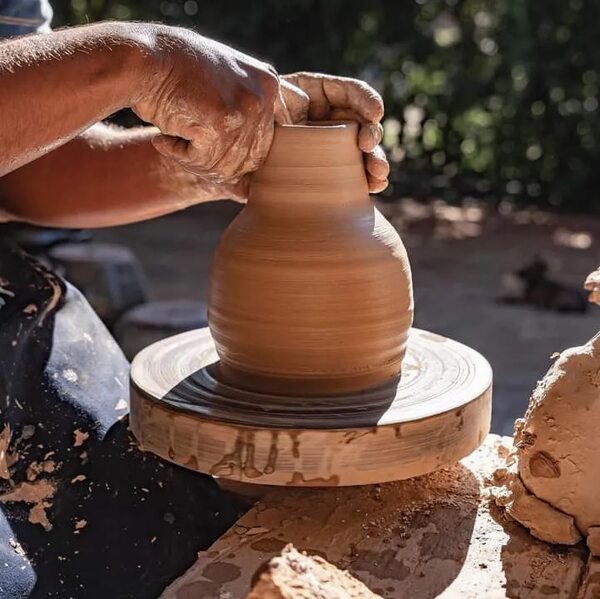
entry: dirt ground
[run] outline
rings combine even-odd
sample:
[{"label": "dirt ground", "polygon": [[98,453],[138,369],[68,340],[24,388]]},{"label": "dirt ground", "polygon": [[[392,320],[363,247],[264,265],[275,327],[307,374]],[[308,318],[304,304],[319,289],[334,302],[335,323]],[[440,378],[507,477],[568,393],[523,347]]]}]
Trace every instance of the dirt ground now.
[{"label": "dirt ground", "polygon": [[[380,206],[383,212],[401,232],[411,260],[413,271],[417,326],[449,336],[478,350],[490,361],[495,375],[494,392],[493,433],[511,434],[514,419],[523,414],[532,389],[548,368],[551,354],[567,347],[582,344],[600,328],[600,308],[591,305],[586,313],[565,314],[527,306],[502,303],[497,300],[511,288],[509,274],[539,255],[548,260],[553,278],[580,288],[587,274],[600,264],[600,218],[557,216],[532,211],[489,216],[477,205],[460,208],[449,207],[437,201],[425,207],[406,200]],[[135,252],[144,267],[152,299],[189,299],[205,301],[212,254],[222,232],[241,207],[231,202],[215,202],[152,221],[100,231],[95,235],[96,240],[127,245]]]}]

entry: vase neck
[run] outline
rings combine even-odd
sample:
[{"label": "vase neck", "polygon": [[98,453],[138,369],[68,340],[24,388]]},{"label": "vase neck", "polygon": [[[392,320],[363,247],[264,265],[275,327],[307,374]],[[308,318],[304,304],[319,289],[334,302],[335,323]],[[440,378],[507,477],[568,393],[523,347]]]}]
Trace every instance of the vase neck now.
[{"label": "vase neck", "polygon": [[370,206],[368,188],[364,170],[362,153],[357,144],[358,127],[356,123],[329,123],[318,125],[276,126],[272,146],[263,166],[252,176],[249,200],[249,204],[257,208],[264,206],[276,211],[278,206],[287,209],[293,204],[299,209],[309,209],[314,206],[324,210]]}]

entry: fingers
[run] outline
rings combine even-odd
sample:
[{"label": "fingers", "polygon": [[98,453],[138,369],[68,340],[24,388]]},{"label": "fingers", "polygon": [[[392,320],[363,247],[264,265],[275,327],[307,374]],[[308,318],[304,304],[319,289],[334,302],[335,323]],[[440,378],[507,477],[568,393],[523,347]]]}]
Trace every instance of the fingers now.
[{"label": "fingers", "polygon": [[222,122],[218,130],[210,123],[195,124],[179,123],[175,129],[185,131],[185,138],[167,134],[159,134],[151,140],[155,148],[161,155],[177,162],[187,170],[201,177],[218,182],[232,179],[256,170],[265,159],[270,147],[274,130],[273,111],[248,111],[244,120],[230,119],[232,123],[228,130]]},{"label": "fingers", "polygon": [[379,123],[368,123],[363,125],[362,125],[359,132],[358,141],[359,148],[366,153],[372,152],[380,143],[383,137],[383,126]]},{"label": "fingers", "polygon": [[358,141],[360,149],[364,152],[371,152],[381,141],[383,134],[383,128],[380,123],[384,113],[384,106],[380,95],[370,86],[364,82],[356,79],[319,74],[303,73],[296,73],[282,77],[282,83],[292,83],[296,89],[300,88],[305,92],[308,99],[308,119],[313,120],[354,120],[362,123]]},{"label": "fingers", "polygon": [[281,90],[280,90],[276,98],[274,106],[274,119],[276,123],[281,124],[292,124],[293,122],[291,114]]},{"label": "fingers", "polygon": [[373,151],[365,154],[365,167],[367,172],[374,177],[382,180],[387,178],[391,170],[384,151],[380,146],[376,146]]},{"label": "fingers", "polygon": [[[216,181],[231,177],[236,168],[241,164],[245,156],[239,155],[238,148],[242,145],[232,140],[230,145],[234,148],[233,152],[228,152],[226,148],[219,145],[216,139],[209,147],[203,136],[191,134],[192,141],[176,136],[165,134],[158,135],[152,139],[153,146],[163,156],[177,162],[188,171],[202,177]],[[223,156],[227,156],[227,161],[223,161]]]},{"label": "fingers", "polygon": [[326,77],[322,80],[323,90],[331,106],[343,108],[348,108],[356,112],[362,121],[373,123],[377,123],[382,119],[384,111],[383,102],[380,95],[371,87],[367,83],[355,79],[336,77]]},{"label": "fingers", "polygon": [[367,173],[367,179],[368,183],[369,193],[374,194],[380,193],[386,189],[389,183],[387,178],[385,179],[378,179]]},{"label": "fingers", "polygon": [[352,121],[361,122],[359,115],[354,111],[350,109],[346,108],[332,108],[330,114],[330,119],[336,121]]},{"label": "fingers", "polygon": [[224,193],[222,194],[229,199],[239,202],[244,203],[246,202],[249,194],[250,175],[246,175],[238,179],[226,182],[220,187]]},{"label": "fingers", "polygon": [[354,112],[362,122],[377,123],[382,119],[384,112],[384,107],[382,99],[378,92],[365,82],[351,78],[301,72],[285,76],[287,80],[304,90],[310,99],[309,119],[314,120],[325,120],[329,118],[332,111],[336,109],[347,109]]},{"label": "fingers", "polygon": [[322,75],[303,73],[297,73],[284,76],[282,79],[292,84],[303,91],[309,99],[307,119],[316,121],[329,120],[331,107],[322,87]]},{"label": "fingers", "polygon": [[[389,165],[384,152],[379,146],[383,136],[383,128],[380,123],[384,113],[384,106],[381,96],[365,82],[350,78],[311,73],[300,72],[281,77],[282,85],[286,83],[302,90],[306,96],[302,101],[302,112],[312,121],[335,120],[348,120],[357,121],[361,124],[358,136],[358,144],[365,157],[365,167],[370,193],[379,193],[388,186]],[[284,92],[284,99],[290,92]],[[288,109],[292,102],[286,102]]]},{"label": "fingers", "polygon": [[188,160],[189,146],[190,142],[182,138],[170,135],[160,134],[151,139],[154,147],[161,155],[179,162],[184,162]]},{"label": "fingers", "polygon": [[280,82],[280,87],[278,96],[275,102],[275,122],[281,124],[298,123],[305,122],[308,117],[310,101],[309,97],[303,90],[289,82],[282,79]]},{"label": "fingers", "polygon": [[272,142],[274,131],[274,97],[270,101],[270,110],[265,107],[259,107],[259,109],[247,114],[248,120],[237,134],[238,139],[234,141],[233,145],[223,152],[220,167],[225,170],[227,177],[239,177],[257,169],[267,156]]},{"label": "fingers", "polygon": [[384,190],[388,185],[388,176],[390,171],[390,167],[384,151],[380,146],[376,146],[373,151],[365,154],[365,167],[369,190],[370,193],[378,193]]}]

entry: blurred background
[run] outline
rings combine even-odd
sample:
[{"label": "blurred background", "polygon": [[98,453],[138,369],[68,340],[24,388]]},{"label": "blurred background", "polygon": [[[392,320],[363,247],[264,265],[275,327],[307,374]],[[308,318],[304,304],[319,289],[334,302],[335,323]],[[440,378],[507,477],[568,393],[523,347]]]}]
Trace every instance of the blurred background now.
[{"label": "blurred background", "polygon": [[[511,434],[513,419],[523,414],[532,388],[549,367],[551,353],[586,341],[599,328],[600,308],[589,306],[581,290],[584,278],[599,262],[600,127],[598,99],[600,80],[600,4],[591,0],[548,0],[530,3],[510,0],[283,0],[209,2],[198,0],[53,0],[54,28],[106,19],[159,21],[193,28],[274,64],[280,73],[308,70],[353,76],[366,80],[382,93],[386,106],[384,145],[392,166],[389,188],[376,201],[404,238],[414,268],[417,326],[446,334],[477,348],[490,360],[495,372],[494,431]],[[241,207],[231,202],[216,202],[153,221],[93,233],[93,241],[132,251],[136,285],[120,314],[105,318],[130,355],[148,338],[201,323],[212,253],[221,233]],[[79,282],[93,302],[106,302],[106,290],[95,293],[93,282]],[[129,114],[118,114],[114,120],[125,125],[135,124]]]}]

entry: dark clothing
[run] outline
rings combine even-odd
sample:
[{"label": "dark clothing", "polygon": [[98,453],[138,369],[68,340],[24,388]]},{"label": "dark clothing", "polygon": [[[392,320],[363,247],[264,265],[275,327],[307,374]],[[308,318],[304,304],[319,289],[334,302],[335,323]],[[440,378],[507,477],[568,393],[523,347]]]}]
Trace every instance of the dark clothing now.
[{"label": "dark clothing", "polygon": [[[199,550],[206,548],[237,519],[242,502],[219,490],[213,479],[169,464],[139,451],[127,431],[128,396],[128,365],[116,343],[79,292],[20,251],[0,241],[0,599],[28,597],[104,599],[157,597],[167,584],[193,563]],[[50,30],[51,11],[47,0],[0,0],[0,38]]]},{"label": "dark clothing", "polygon": [[[165,586],[192,564],[197,554],[233,524],[243,507],[240,501],[219,490],[212,478],[180,468],[139,451],[127,430],[128,394],[128,365],[116,343],[79,292],[18,249],[0,243],[0,509],[0,597],[156,598]],[[10,446],[3,459],[2,439],[7,439],[7,424],[10,429]],[[10,468],[10,479],[5,479],[7,464]]]}]

